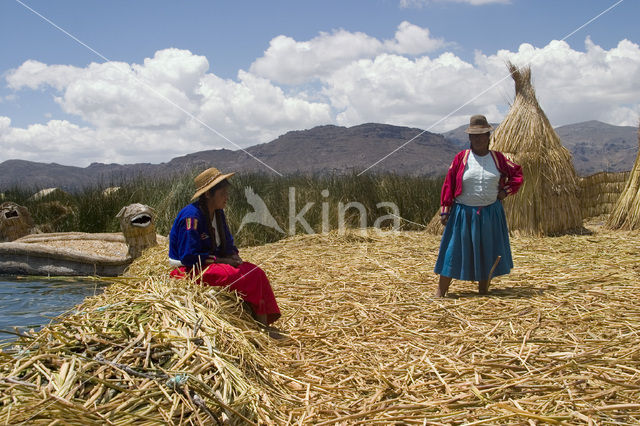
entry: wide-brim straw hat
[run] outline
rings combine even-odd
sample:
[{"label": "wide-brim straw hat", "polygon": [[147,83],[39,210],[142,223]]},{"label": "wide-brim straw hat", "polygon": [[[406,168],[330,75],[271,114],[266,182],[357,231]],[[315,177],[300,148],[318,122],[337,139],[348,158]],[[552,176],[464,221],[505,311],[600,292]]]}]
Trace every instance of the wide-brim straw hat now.
[{"label": "wide-brim straw hat", "polygon": [[494,129],[488,122],[484,115],[473,115],[470,119],[470,123],[469,127],[465,131],[466,133],[471,134],[482,134],[490,132]]},{"label": "wide-brim straw hat", "polygon": [[192,201],[196,199],[210,189],[222,181],[231,177],[235,174],[235,172],[226,174],[224,174],[214,167],[207,169],[194,178],[194,182],[197,189],[195,193],[191,199]]}]

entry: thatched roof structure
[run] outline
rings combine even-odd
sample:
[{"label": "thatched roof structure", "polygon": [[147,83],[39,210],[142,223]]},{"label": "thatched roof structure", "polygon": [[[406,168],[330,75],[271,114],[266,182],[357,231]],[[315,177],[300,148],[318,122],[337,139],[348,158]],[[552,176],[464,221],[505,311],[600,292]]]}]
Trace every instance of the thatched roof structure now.
[{"label": "thatched roof structure", "polygon": [[531,71],[529,67],[520,69],[509,62],[508,67],[514,80],[516,96],[508,114],[493,134],[490,149],[502,152],[523,167],[524,183],[517,194],[506,199],[504,205],[510,229],[526,234],[545,235],[564,233],[582,227],[582,215],[578,197],[579,191],[578,178],[573,165],[570,153],[563,145],[537,100],[531,80]]},{"label": "thatched roof structure", "polygon": [[[625,187],[612,212],[607,223],[607,227],[614,229],[620,229],[635,230],[640,229],[640,150],[639,149],[634,166],[626,183]],[[640,149],[640,126],[639,125],[638,138]]]}]

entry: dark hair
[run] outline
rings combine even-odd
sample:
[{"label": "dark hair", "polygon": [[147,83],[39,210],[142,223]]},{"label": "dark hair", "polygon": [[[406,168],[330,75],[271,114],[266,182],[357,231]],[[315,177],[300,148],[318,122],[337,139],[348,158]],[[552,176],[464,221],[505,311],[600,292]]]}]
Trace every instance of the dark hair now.
[{"label": "dark hair", "polygon": [[206,206],[205,194],[214,195],[217,190],[230,186],[232,185],[230,183],[226,178],[200,196],[198,200],[198,205],[201,212],[207,219],[207,231],[213,242],[213,250],[217,249],[216,248],[214,232],[211,223],[214,219],[216,222],[216,226],[218,230],[222,248],[222,252],[226,254],[227,248],[227,243],[221,211],[215,210],[213,218],[209,216],[209,212]]},{"label": "dark hair", "polygon": [[210,195],[214,195],[217,190],[230,186],[231,186],[230,181],[229,183],[228,179],[225,179],[215,185],[207,191],[204,193],[208,193]]}]

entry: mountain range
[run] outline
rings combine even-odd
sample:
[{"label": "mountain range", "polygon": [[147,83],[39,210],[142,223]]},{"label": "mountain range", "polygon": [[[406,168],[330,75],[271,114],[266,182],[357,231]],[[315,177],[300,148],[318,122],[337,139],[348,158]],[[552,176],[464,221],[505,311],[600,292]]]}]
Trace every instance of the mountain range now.
[{"label": "mountain range", "polygon": [[[445,173],[454,155],[469,144],[464,125],[441,135],[413,128],[374,123],[349,127],[327,125],[306,130],[290,131],[270,142],[239,150],[222,149],[201,151],[172,159],[168,162],[159,164],[141,163],[127,165],[94,163],[85,168],[16,160],[8,160],[0,164],[0,191],[15,187],[34,189],[57,187],[68,190],[75,190],[90,186],[112,186],[125,180],[143,176],[164,177],[187,171],[214,166],[224,171],[249,172],[307,173],[315,174],[360,172],[366,170],[373,172],[391,172],[414,175],[439,176]],[[572,154],[578,175],[587,175],[600,171],[623,171],[632,169],[638,147],[637,128],[629,126],[616,126],[596,121],[589,121],[555,128],[563,144]]]}]

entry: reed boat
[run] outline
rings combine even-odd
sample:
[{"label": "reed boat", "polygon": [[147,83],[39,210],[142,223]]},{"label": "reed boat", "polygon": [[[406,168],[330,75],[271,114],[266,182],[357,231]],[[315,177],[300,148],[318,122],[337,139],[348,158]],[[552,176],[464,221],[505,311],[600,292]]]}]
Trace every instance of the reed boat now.
[{"label": "reed boat", "polygon": [[123,233],[92,233],[69,232],[67,233],[50,233],[29,235],[10,242],[0,243],[0,274],[5,275],[73,276],[117,276],[122,274],[134,258],[127,254],[128,248]]},{"label": "reed boat", "polygon": [[33,233],[26,235],[32,223],[25,208],[13,203],[5,203],[0,206],[2,213],[0,217],[1,232],[0,239],[9,241],[0,243],[0,275],[78,276],[117,276],[122,274],[135,258],[141,255],[143,250],[156,245],[158,240],[162,241],[167,238],[156,234],[154,222],[155,211],[148,206],[136,203],[123,207],[117,215],[122,233],[94,233],[72,232],[50,233]]}]

